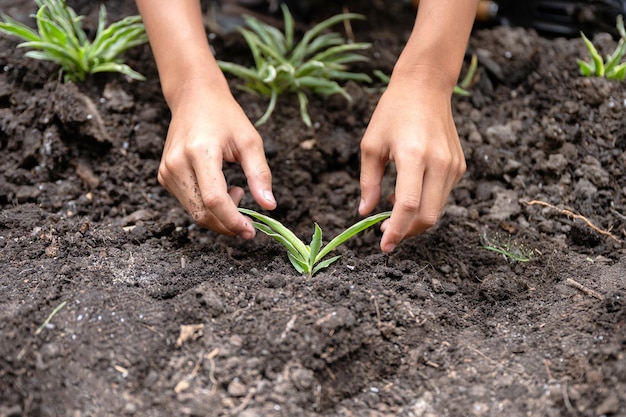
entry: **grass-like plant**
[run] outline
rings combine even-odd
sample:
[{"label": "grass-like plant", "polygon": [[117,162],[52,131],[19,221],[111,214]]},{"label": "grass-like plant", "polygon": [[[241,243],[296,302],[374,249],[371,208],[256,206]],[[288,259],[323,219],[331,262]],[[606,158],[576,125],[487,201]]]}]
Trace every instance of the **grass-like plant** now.
[{"label": "grass-like plant", "polygon": [[327,267],[341,257],[339,256],[323,259],[336,248],[350,238],[372,226],[390,217],[391,212],[384,212],[363,219],[347,229],[330,241],[326,246],[322,247],[322,230],[316,222],[311,242],[308,246],[289,229],[276,220],[249,209],[239,208],[240,212],[254,218],[253,226],[260,231],[275,239],[287,249],[289,259],[294,267],[299,273],[311,276],[320,270]]},{"label": "grass-like plant", "polygon": [[343,21],[354,19],[363,19],[362,15],[351,13],[344,13],[333,16],[317,24],[304,33],[300,41],[295,41],[294,20],[286,5],[283,4],[284,32],[253,17],[243,16],[249,28],[239,28],[252,54],[254,61],[254,67],[249,67],[229,62],[217,61],[221,69],[244,80],[246,84],[239,88],[251,93],[271,97],[265,113],[255,122],[257,126],[266,122],[275,109],[278,97],[285,93],[295,93],[298,97],[301,117],[304,123],[310,127],[311,120],[307,110],[308,102],[307,92],[322,95],[340,94],[350,101],[351,97],[338,81],[353,80],[363,82],[372,82],[367,74],[350,72],[347,64],[359,61],[366,61],[367,57],[353,52],[369,48],[371,44],[358,42],[349,43],[337,32],[324,32],[332,26]]},{"label": "grass-like plant", "polygon": [[607,56],[605,61],[591,41],[581,31],[581,36],[585,44],[590,55],[590,62],[579,59],[577,61],[581,74],[586,77],[602,77],[615,80],[623,81],[626,77],[626,62],[621,62],[626,52],[626,32],[622,15],[618,15],[617,20],[616,27],[620,37],[618,44],[613,52]]},{"label": "grass-like plant", "polygon": [[498,253],[510,260],[516,262],[528,262],[532,260],[535,254],[535,250],[527,248],[523,245],[514,242],[509,239],[503,239],[498,235],[492,236],[488,236],[486,232],[482,232],[481,239],[482,248]]},{"label": "grass-like plant", "polygon": [[74,10],[66,4],[65,0],[35,0],[40,9],[32,17],[36,19],[37,27],[36,31],[2,13],[2,22],[0,22],[0,31],[24,40],[18,47],[33,49],[24,54],[31,58],[55,62],[60,65],[65,81],[83,81],[88,74],[103,72],[119,72],[134,79],[143,80],[143,76],[122,62],[120,55],[131,48],[147,42],[147,36],[140,16],[129,16],[106,27],[106,7],[102,4],[99,11],[98,25],[94,40],[90,42],[82,26],[83,16],[78,16]]}]

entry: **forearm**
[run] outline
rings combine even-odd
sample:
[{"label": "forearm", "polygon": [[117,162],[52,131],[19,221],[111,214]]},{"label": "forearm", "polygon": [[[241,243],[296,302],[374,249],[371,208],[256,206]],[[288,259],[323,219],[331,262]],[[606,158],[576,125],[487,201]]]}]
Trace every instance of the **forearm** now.
[{"label": "forearm", "polygon": [[187,82],[201,78],[205,80],[214,87],[228,89],[226,81],[211,52],[204,27],[199,0],[136,0],[137,6],[142,16],[157,65],[164,95],[171,108],[177,101],[178,93]]},{"label": "forearm", "polygon": [[457,81],[475,16],[478,0],[421,0],[413,30],[409,39],[394,69],[394,75],[399,76],[405,80],[410,79],[418,83],[426,83],[434,87],[445,89],[451,93]]}]

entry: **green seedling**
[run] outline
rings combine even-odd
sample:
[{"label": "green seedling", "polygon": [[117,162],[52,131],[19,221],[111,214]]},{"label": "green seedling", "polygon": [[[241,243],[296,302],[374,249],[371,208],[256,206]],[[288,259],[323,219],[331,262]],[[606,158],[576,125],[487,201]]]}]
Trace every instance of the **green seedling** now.
[{"label": "green seedling", "polygon": [[609,79],[623,81],[626,77],[626,62],[621,62],[626,52],[626,31],[624,26],[623,15],[618,15],[616,26],[620,37],[618,44],[613,52],[607,56],[605,61],[591,41],[581,31],[581,36],[585,44],[590,55],[590,62],[578,59],[577,61],[581,74],[586,77],[603,77]]},{"label": "green seedling", "polygon": [[316,222],[315,228],[310,245],[307,245],[301,240],[289,229],[276,220],[249,209],[239,208],[240,212],[254,218],[253,226],[260,231],[275,239],[287,249],[289,259],[294,267],[299,273],[311,276],[320,270],[327,267],[341,257],[336,255],[327,259],[323,259],[341,244],[362,231],[390,217],[391,212],[384,212],[363,219],[347,229],[329,242],[326,246],[322,247],[322,230]]},{"label": "green seedling", "polygon": [[360,82],[372,82],[366,74],[349,72],[347,64],[359,61],[367,61],[367,57],[353,52],[369,48],[371,44],[358,42],[349,43],[337,32],[325,32],[328,28],[341,22],[353,19],[363,19],[362,15],[350,13],[338,14],[319,23],[304,33],[300,41],[296,43],[294,39],[294,20],[286,5],[283,4],[284,32],[253,17],[243,16],[249,29],[239,28],[252,54],[254,61],[254,67],[250,68],[230,62],[217,61],[223,71],[245,80],[245,85],[238,87],[250,93],[270,97],[268,106],[264,114],[254,123],[258,126],[266,122],[276,108],[278,96],[285,93],[295,93],[298,97],[301,117],[306,126],[311,127],[311,120],[307,110],[308,102],[307,92],[326,96],[340,94],[350,102],[351,97],[338,81],[354,80]]},{"label": "green seedling", "polygon": [[100,6],[97,30],[93,42],[89,41],[81,24],[84,16],[77,16],[76,12],[66,4],[65,0],[35,0],[39,8],[37,14],[32,16],[37,21],[37,31],[11,18],[3,13],[0,25],[0,32],[25,40],[17,47],[33,49],[24,54],[31,58],[54,62],[59,65],[66,81],[83,81],[88,74],[104,72],[118,72],[138,80],[144,80],[143,76],[121,61],[120,55],[129,49],[147,42],[147,36],[140,16],[129,16],[106,27],[106,9],[104,5]]},{"label": "green seedling", "polygon": [[[471,87],[475,80],[478,66],[478,61],[476,55],[472,55],[471,61],[466,74],[462,80],[453,88],[453,93],[457,95],[468,96],[472,94],[467,90]],[[374,70],[372,75],[376,76],[386,87],[388,85],[390,80],[390,76],[379,70]]]},{"label": "green seedling", "polygon": [[515,262],[529,262],[534,258],[535,251],[527,248],[520,244],[511,241],[511,239],[503,239],[497,235],[489,237],[485,231],[481,237],[482,248],[498,253]]}]

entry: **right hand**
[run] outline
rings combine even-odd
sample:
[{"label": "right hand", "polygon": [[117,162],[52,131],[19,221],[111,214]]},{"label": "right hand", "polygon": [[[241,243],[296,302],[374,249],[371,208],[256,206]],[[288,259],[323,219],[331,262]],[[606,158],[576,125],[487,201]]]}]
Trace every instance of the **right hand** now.
[{"label": "right hand", "polygon": [[265,157],[262,139],[232,95],[230,91],[204,79],[187,80],[177,91],[173,100],[169,100],[172,117],[158,173],[159,183],[176,197],[197,224],[222,234],[250,239],[256,235],[251,222],[236,209],[245,191],[240,187],[228,187],[222,168],[223,162],[236,162],[241,164],[253,197],[262,208],[270,210],[277,206],[272,193],[271,173]]}]

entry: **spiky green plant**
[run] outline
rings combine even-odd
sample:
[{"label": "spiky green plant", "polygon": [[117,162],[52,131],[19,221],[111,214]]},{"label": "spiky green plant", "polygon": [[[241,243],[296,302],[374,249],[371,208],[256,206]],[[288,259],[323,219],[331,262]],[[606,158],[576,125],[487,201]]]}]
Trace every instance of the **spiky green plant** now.
[{"label": "spiky green plant", "polygon": [[590,62],[579,59],[577,61],[581,74],[586,77],[602,77],[615,80],[623,81],[626,77],[626,62],[621,62],[626,52],[626,31],[624,26],[623,15],[618,15],[617,20],[616,27],[620,37],[618,44],[613,52],[607,56],[605,61],[591,41],[581,31],[581,36],[585,44],[590,55]]},{"label": "spiky green plant", "polygon": [[143,76],[122,62],[120,55],[131,48],[147,42],[147,36],[140,16],[129,16],[106,27],[106,9],[104,5],[100,6],[97,30],[93,42],[89,40],[82,26],[83,16],[78,16],[74,10],[66,4],[65,0],[35,0],[39,8],[37,14],[32,16],[38,22],[36,31],[2,13],[2,22],[0,22],[0,31],[24,40],[18,47],[33,49],[24,55],[36,59],[50,61],[60,65],[65,81],[83,81],[88,74],[103,72],[119,72],[134,79],[143,80]]},{"label": "spiky green plant", "polygon": [[341,257],[335,256],[324,260],[334,249],[352,237],[364,230],[390,217],[391,212],[384,212],[363,219],[347,229],[330,241],[326,246],[322,247],[322,230],[316,222],[311,242],[308,246],[289,229],[276,220],[249,209],[240,208],[239,211],[257,220],[252,222],[255,228],[276,240],[287,249],[289,259],[294,267],[299,273],[311,276],[320,270],[327,267]]},{"label": "spiky green plant", "polygon": [[286,5],[283,4],[284,32],[253,17],[243,16],[249,28],[239,28],[253,56],[255,66],[250,68],[230,62],[217,61],[221,69],[244,80],[246,84],[239,88],[251,93],[271,97],[267,109],[255,124],[260,125],[267,121],[275,109],[278,97],[285,93],[295,93],[298,97],[301,117],[304,123],[310,127],[311,121],[307,108],[308,104],[307,92],[323,95],[340,94],[350,102],[351,97],[338,81],[353,80],[363,82],[372,82],[366,74],[349,72],[347,64],[359,61],[366,61],[367,57],[353,52],[369,48],[371,44],[358,42],[349,43],[337,32],[325,32],[326,29],[343,21],[363,18],[360,14],[346,13],[333,16],[319,23],[304,33],[300,41],[295,43],[294,20]]}]

